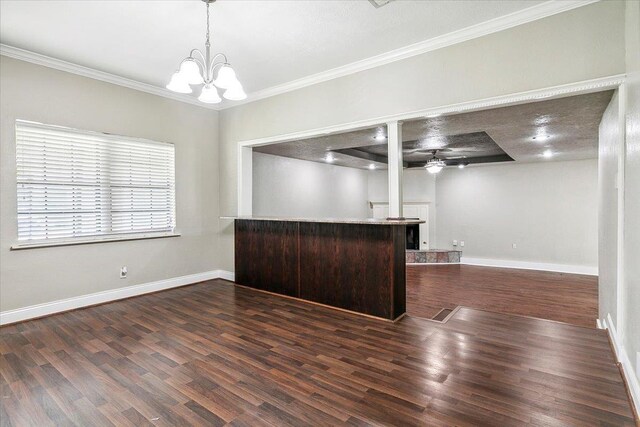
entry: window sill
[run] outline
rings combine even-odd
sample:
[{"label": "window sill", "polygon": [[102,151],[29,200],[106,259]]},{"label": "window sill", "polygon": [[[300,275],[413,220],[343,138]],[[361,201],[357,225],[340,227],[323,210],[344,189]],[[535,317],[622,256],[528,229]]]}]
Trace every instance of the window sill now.
[{"label": "window sill", "polygon": [[136,240],[140,240],[164,238],[178,237],[182,234],[175,232],[168,232],[166,233],[156,233],[134,234],[86,239],[80,239],[56,241],[46,241],[27,243],[21,243],[12,245],[10,249],[12,250],[19,250],[40,248],[64,246],[104,243],[118,242]]}]

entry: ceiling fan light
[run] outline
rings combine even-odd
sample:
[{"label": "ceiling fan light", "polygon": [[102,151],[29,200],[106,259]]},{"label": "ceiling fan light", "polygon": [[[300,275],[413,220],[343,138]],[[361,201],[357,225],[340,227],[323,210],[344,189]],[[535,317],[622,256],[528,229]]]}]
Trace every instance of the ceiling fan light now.
[{"label": "ceiling fan light", "polygon": [[229,89],[234,86],[240,84],[237,78],[234,70],[228,64],[224,64],[220,69],[214,83],[218,87],[224,89]]},{"label": "ceiling fan light", "polygon": [[443,168],[442,166],[433,164],[435,165],[428,165],[426,168],[429,173],[435,174],[440,172]]},{"label": "ceiling fan light", "polygon": [[174,92],[181,93],[191,93],[192,91],[191,87],[181,77],[180,73],[174,73],[170,81],[166,86],[166,88]]},{"label": "ceiling fan light", "polygon": [[183,81],[189,84],[194,85],[202,84],[204,81],[201,72],[200,68],[196,62],[193,58],[187,58],[181,64],[179,73]]},{"label": "ceiling fan light", "polygon": [[243,100],[247,98],[247,96],[242,87],[240,83],[238,83],[228,88],[223,94],[224,98],[230,100],[234,101],[238,101]]},{"label": "ceiling fan light", "polygon": [[427,163],[426,168],[428,172],[432,174],[436,174],[440,172],[446,165],[447,164],[443,161],[436,158],[435,159],[429,160]]},{"label": "ceiling fan light", "polygon": [[219,95],[216,89],[213,85],[208,84],[204,86],[199,97],[198,98],[201,102],[205,103],[212,104],[220,103],[222,100]]}]

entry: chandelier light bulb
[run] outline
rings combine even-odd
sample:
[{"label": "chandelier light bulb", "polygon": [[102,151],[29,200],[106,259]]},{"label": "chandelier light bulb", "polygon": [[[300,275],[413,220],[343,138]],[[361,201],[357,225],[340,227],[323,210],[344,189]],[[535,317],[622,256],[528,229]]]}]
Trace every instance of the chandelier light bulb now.
[{"label": "chandelier light bulb", "polygon": [[202,76],[200,68],[196,62],[191,58],[187,58],[181,64],[179,73],[183,81],[189,84],[194,85],[203,84],[204,80]]},{"label": "chandelier light bulb", "polygon": [[222,100],[219,95],[216,89],[213,85],[209,84],[204,86],[198,99],[202,102],[212,104],[220,103]]},{"label": "chandelier light bulb", "polygon": [[[222,89],[224,98],[231,100],[244,100],[247,96],[229,63],[227,57],[224,53],[211,54],[210,31],[210,5],[216,0],[202,0],[206,5],[206,19],[205,50],[192,49],[188,57],[182,60],[178,72],[174,73],[166,88],[172,91],[180,93],[192,93],[191,85],[204,85],[197,99],[204,103],[214,104],[222,101],[217,89]],[[217,75],[214,80],[215,70],[217,70]]]},{"label": "chandelier light bulb", "polygon": [[217,78],[213,83],[218,87],[224,89],[229,89],[236,85],[240,85],[240,84],[233,69],[228,64],[224,64],[218,72]]},{"label": "chandelier light bulb", "polygon": [[188,83],[185,82],[181,77],[179,73],[174,73],[170,81],[166,86],[166,88],[174,92],[187,94],[192,92],[192,90]]},{"label": "chandelier light bulb", "polygon": [[247,96],[239,82],[228,88],[223,94],[224,98],[229,100],[236,101],[243,100],[247,98]]}]

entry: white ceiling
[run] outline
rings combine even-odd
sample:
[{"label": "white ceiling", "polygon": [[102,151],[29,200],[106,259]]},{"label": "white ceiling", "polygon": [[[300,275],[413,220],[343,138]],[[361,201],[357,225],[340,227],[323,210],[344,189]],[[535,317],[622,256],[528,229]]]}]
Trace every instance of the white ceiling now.
[{"label": "white ceiling", "polygon": [[[213,50],[225,52],[249,94],[397,49],[516,12],[543,2],[530,0],[420,1],[398,0],[378,9],[365,0],[219,0],[211,6]],[[4,44],[163,88],[172,73],[191,48],[203,48],[205,25],[205,5],[199,0],[165,1],[57,1],[1,0],[0,5],[0,41]]]}]

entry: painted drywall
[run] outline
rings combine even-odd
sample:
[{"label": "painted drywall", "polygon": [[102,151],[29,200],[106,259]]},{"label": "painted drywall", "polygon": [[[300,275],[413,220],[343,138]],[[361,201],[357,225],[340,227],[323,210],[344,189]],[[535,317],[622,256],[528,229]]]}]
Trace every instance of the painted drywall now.
[{"label": "painted drywall", "polygon": [[367,192],[367,171],[363,170],[289,158],[254,152],[253,157],[253,214],[260,216],[280,216],[310,218],[332,217],[337,218],[366,218],[368,213]]},{"label": "painted drywall", "polygon": [[[624,46],[624,2],[598,2],[570,11],[462,43],[295,91],[224,110],[220,114],[220,182],[220,208],[223,215],[237,215],[237,145],[240,141],[319,128],[458,103],[620,74],[625,71]],[[221,269],[233,270],[233,221],[223,221],[221,239]]]},{"label": "painted drywall", "polygon": [[[149,282],[213,270],[219,265],[217,254],[218,222],[218,112],[1,56],[0,61],[0,287],[0,310],[4,311],[57,300]],[[176,147],[176,176],[177,228],[182,237],[10,251],[10,246],[17,241],[16,208],[15,119],[22,119],[95,131],[100,131],[173,143]],[[129,271],[128,279],[119,279],[119,268],[126,265]]]},{"label": "painted drywall", "polygon": [[519,164],[503,164],[468,167],[462,170],[455,168],[446,169],[438,175],[436,185],[437,214],[438,218],[436,239],[438,248],[452,248],[452,240],[464,241],[463,256],[471,258],[481,258],[559,264],[586,267],[597,267],[597,160],[587,160],[560,162],[542,162]]},{"label": "painted drywall", "polygon": [[640,2],[626,1],[626,65],[627,69],[626,98],[626,150],[625,179],[625,209],[624,266],[625,304],[622,332],[622,342],[636,377],[634,396],[636,400],[636,406],[640,409],[640,309],[640,258]]},{"label": "painted drywall", "polygon": [[[405,169],[403,172],[403,201],[406,203],[416,202],[429,204],[429,234],[431,242],[435,242],[436,228],[436,221],[437,213],[435,208],[436,196],[436,180],[435,176],[424,169]],[[368,172],[368,200],[375,203],[378,202],[385,203],[389,203],[388,178],[387,170],[375,170]],[[368,216],[372,216],[373,213],[371,209]]]},{"label": "painted drywall", "polygon": [[609,312],[615,323],[617,316],[617,279],[618,237],[618,187],[617,183],[618,175],[619,142],[622,136],[618,118],[619,108],[619,95],[617,91],[612,98],[603,116],[599,130],[599,172],[598,187],[599,229],[599,306],[600,318],[605,318]]}]

